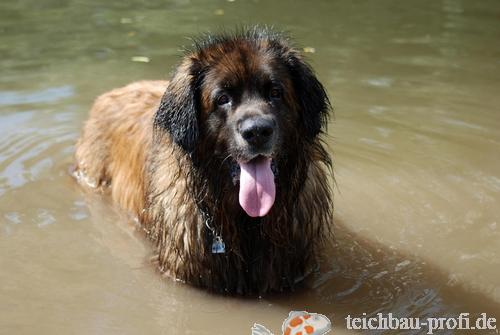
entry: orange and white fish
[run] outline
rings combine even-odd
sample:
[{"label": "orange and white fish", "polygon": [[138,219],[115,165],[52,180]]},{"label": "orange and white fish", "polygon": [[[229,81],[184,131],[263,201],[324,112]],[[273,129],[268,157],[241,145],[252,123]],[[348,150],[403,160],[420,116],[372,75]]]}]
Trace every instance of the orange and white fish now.
[{"label": "orange and white fish", "polygon": [[[332,327],[330,320],[325,316],[321,314],[311,313],[304,311],[292,311],[282,324],[282,335],[322,335],[328,333]],[[259,324],[255,323],[252,329],[252,335],[273,335],[267,328]]]}]

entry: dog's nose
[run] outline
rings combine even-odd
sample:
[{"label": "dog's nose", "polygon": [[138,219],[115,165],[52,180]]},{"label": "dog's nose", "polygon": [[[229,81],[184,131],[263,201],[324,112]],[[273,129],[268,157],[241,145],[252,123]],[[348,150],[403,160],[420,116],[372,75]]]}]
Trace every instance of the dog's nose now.
[{"label": "dog's nose", "polygon": [[272,137],[274,132],[275,124],[274,120],[260,117],[258,118],[248,118],[241,122],[240,126],[239,131],[242,137],[251,145],[255,147],[261,147],[268,143]]}]

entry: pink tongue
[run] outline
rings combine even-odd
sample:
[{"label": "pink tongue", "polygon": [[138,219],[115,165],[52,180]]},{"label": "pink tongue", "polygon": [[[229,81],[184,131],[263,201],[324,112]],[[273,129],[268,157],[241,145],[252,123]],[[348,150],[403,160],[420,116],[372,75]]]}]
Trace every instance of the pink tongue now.
[{"label": "pink tongue", "polygon": [[271,158],[264,158],[255,160],[245,163],[239,162],[241,172],[240,177],[239,203],[248,215],[252,217],[261,217],[266,215],[274,204],[276,191],[275,189],[274,176],[271,167]]}]

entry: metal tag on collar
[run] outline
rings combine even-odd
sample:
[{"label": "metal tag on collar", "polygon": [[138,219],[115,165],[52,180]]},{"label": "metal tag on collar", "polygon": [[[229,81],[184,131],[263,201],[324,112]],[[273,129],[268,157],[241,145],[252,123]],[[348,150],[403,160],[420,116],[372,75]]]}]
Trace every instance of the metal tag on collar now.
[{"label": "metal tag on collar", "polygon": [[214,254],[218,254],[225,253],[225,244],[220,236],[215,236],[212,245],[212,253]]}]

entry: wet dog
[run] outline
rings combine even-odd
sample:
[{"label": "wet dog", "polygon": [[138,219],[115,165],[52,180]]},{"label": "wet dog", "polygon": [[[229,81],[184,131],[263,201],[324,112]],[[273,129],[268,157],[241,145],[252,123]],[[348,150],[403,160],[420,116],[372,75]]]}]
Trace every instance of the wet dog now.
[{"label": "wet dog", "polygon": [[248,31],[209,37],[196,41],[193,49],[187,53],[170,81],[141,81],[105,93],[96,100],[77,146],[75,173],[84,184],[108,191],[117,203],[137,216],[150,239],[154,242],[158,267],[163,273],[176,279],[217,291],[249,294],[290,289],[306,275],[315,264],[323,241],[329,237],[332,217],[332,199],[330,185],[331,160],[321,141],[330,107],[324,88],[299,53],[282,35],[261,28]]}]

